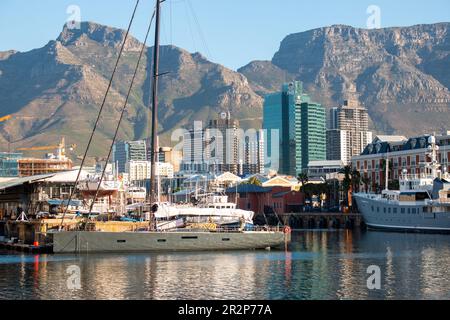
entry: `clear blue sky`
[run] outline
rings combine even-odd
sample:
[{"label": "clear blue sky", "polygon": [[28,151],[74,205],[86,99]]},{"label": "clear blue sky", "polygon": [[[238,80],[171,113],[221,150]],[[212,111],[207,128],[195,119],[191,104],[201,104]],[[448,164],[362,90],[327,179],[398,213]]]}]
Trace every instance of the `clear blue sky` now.
[{"label": "clear blue sky", "polygon": [[[334,24],[345,24],[364,28],[369,15],[365,12],[369,5],[378,5],[381,10],[381,26],[386,27],[450,21],[450,0],[444,0],[264,0],[167,0],[164,5],[162,38],[163,42],[180,46],[192,52],[199,51],[213,61],[221,63],[233,69],[237,69],[253,60],[270,60],[278,48],[281,40],[288,34]],[[25,51],[43,46],[49,41],[57,37],[69,15],[65,12],[69,5],[78,5],[81,11],[81,21],[92,21],[116,27],[125,28],[136,0],[0,0],[0,51],[13,49],[21,51]],[[141,0],[141,5],[132,33],[141,40],[155,0]]]}]

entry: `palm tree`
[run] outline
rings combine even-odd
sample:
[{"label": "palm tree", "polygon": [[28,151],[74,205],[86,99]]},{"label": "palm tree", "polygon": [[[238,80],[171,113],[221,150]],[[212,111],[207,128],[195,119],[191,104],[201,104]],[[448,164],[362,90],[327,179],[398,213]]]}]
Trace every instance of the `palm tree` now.
[{"label": "palm tree", "polygon": [[365,192],[368,193],[369,187],[371,183],[371,179],[367,176],[364,176],[361,178],[361,182],[364,184],[365,188]]},{"label": "palm tree", "polygon": [[351,178],[352,190],[355,192],[359,192],[360,187],[361,183],[361,176],[359,171],[355,169],[353,169],[351,173]]},{"label": "palm tree", "polygon": [[351,188],[352,184],[351,173],[352,175],[352,170],[351,166],[347,165],[340,171],[343,175],[344,173],[344,179],[342,183],[343,189],[345,196],[345,202],[348,207],[349,201],[349,192]]}]

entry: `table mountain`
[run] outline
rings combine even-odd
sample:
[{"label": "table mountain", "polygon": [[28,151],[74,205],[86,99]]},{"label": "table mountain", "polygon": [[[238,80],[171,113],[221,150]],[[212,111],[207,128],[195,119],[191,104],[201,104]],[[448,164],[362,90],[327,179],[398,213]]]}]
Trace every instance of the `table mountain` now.
[{"label": "table mountain", "polygon": [[[95,120],[121,45],[125,36],[125,31],[85,21],[80,29],[72,30],[65,27],[59,37],[42,48],[23,53],[12,51],[0,53],[0,117],[11,114],[14,118],[0,124],[0,138],[2,149],[7,150],[7,140],[13,141],[12,148],[56,144],[63,134],[69,144],[78,143],[78,154],[82,154]],[[206,120],[215,117],[218,112],[229,109],[235,117],[251,119],[256,115],[261,115],[262,98],[253,91],[245,76],[209,61],[199,53],[192,54],[174,46],[162,46],[160,72],[169,72],[160,79],[160,130],[163,143],[169,143],[172,130],[183,126],[190,127],[194,120]],[[105,155],[113,134],[138,57],[141,43],[131,36],[127,42],[94,142],[93,156]],[[149,118],[148,105],[150,88],[149,69],[153,48],[146,48],[144,60],[141,65],[127,112],[120,131],[120,139],[139,139],[149,136]],[[243,122],[244,126],[260,125],[258,120]]]},{"label": "table mountain", "polygon": [[377,131],[410,135],[426,132],[450,129],[450,76],[449,72],[450,60],[450,44],[449,23],[369,30],[340,25],[332,26],[289,35],[282,42],[280,48],[271,61],[256,61],[238,70],[249,79],[254,90],[261,94],[278,90],[283,82],[294,79],[303,81],[306,89],[317,101],[328,107],[338,106],[345,98],[356,97],[367,108]]}]

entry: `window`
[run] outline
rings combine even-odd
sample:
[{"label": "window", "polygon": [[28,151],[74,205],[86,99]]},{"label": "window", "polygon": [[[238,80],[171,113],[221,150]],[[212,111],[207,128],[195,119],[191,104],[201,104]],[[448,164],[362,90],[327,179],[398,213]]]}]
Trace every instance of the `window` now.
[{"label": "window", "polygon": [[407,210],[408,215],[409,214],[411,213],[411,209],[409,207]]},{"label": "window", "polygon": [[405,214],[405,208],[401,208],[401,214]]},{"label": "window", "polygon": [[388,213],[391,214],[391,208],[388,208]]},{"label": "window", "polygon": [[393,208],[393,213],[396,214],[397,214],[398,211],[397,208]]}]

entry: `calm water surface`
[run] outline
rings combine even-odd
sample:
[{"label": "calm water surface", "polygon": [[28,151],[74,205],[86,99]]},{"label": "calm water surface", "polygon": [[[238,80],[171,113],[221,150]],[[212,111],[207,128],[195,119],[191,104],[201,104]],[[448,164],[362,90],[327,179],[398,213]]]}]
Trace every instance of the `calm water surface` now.
[{"label": "calm water surface", "polygon": [[[450,299],[450,235],[436,235],[349,231],[305,231],[293,233],[293,242],[288,252],[280,251],[270,251],[155,254],[132,254],[124,255],[106,254],[84,255],[24,255],[0,251],[0,299],[240,299]],[[367,267],[377,265],[381,270],[381,290],[367,290]],[[75,265],[81,269],[81,290],[69,290],[67,286],[68,275],[67,268]]]}]

